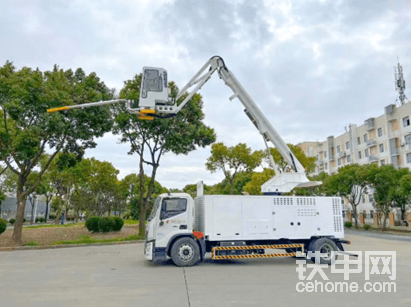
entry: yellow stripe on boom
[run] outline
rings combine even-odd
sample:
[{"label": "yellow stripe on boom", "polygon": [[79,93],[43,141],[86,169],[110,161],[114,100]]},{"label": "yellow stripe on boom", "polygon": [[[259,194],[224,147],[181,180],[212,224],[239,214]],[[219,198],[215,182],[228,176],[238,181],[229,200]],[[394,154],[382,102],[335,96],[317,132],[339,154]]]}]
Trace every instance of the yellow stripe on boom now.
[{"label": "yellow stripe on boom", "polygon": [[65,107],[53,108],[49,109],[48,108],[47,113],[50,113],[60,111],[67,110],[70,108],[67,106],[63,106]]}]

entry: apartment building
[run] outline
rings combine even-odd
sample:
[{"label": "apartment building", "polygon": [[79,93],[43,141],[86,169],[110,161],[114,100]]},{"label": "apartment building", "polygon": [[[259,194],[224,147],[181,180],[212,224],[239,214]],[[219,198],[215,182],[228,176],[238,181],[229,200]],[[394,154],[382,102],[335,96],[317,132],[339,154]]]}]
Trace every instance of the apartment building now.
[{"label": "apartment building", "polygon": [[[346,132],[338,136],[329,136],[325,141],[319,142],[305,142],[298,144],[308,157],[317,157],[317,163],[314,175],[324,172],[330,174],[337,173],[339,168],[348,164],[356,163],[360,164],[375,163],[379,165],[390,164],[397,168],[407,167],[411,169],[411,125],[410,121],[411,113],[411,103],[406,103],[401,106],[390,104],[384,108],[384,114],[378,117],[365,120],[364,124],[359,126],[352,124],[347,127]],[[365,195],[362,200],[358,208],[360,212],[364,214],[367,220],[373,218],[374,211],[372,195]],[[350,209],[346,203],[345,210]]]}]

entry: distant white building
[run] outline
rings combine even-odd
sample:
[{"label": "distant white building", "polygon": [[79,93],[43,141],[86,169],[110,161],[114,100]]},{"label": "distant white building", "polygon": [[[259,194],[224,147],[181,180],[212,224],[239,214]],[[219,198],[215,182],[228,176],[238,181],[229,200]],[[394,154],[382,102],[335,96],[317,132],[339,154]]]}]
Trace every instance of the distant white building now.
[{"label": "distant white building", "polygon": [[[390,164],[397,168],[402,168],[406,167],[411,169],[411,103],[406,103],[401,106],[390,104],[384,108],[384,114],[378,117],[365,120],[364,124],[360,126],[349,124],[348,131],[336,137],[330,136],[324,142],[303,142],[298,145],[308,157],[317,157],[316,168],[313,175],[317,175],[322,172],[333,174],[337,173],[339,168],[348,164],[356,163],[361,165],[369,163],[374,163],[379,165]],[[372,195],[365,195],[358,207],[358,213],[364,213],[367,221],[371,223],[373,219],[374,210]],[[349,210],[350,206],[346,204],[344,210]]]}]

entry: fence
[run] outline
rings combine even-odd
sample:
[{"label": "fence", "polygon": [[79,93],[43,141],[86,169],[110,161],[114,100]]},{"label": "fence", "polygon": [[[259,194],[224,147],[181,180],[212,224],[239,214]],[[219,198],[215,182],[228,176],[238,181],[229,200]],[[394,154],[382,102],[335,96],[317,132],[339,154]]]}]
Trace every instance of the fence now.
[{"label": "fence", "polygon": [[[0,217],[6,220],[9,220],[16,217],[17,207],[17,201],[16,197],[7,197],[5,201],[2,201],[0,209],[1,209],[1,212]],[[36,199],[37,205],[36,218],[39,217],[45,217],[46,209],[46,202],[39,197]],[[25,208],[24,217],[27,221],[31,220],[32,210],[32,206],[31,202],[27,198]]]}]

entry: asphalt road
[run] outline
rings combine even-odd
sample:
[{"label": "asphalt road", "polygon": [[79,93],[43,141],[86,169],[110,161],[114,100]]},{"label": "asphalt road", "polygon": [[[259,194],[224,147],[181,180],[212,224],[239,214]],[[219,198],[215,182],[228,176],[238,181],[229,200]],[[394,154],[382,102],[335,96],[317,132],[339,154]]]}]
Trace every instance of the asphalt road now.
[{"label": "asphalt road", "polygon": [[393,240],[407,242],[411,243],[411,235],[407,234],[397,234],[385,233],[373,231],[364,231],[360,230],[358,231],[349,229],[345,229],[345,233],[348,235],[353,234],[351,235],[356,235],[375,238],[383,239],[388,240]]},{"label": "asphalt road", "polygon": [[[148,306],[188,306],[192,307],[209,306],[351,306],[411,306],[411,244],[404,242],[351,235],[345,236],[354,243],[347,248],[352,251],[397,251],[396,280],[396,292],[387,293],[377,292],[359,292],[353,293],[299,292],[295,289],[298,282],[297,267],[295,258],[249,259],[235,261],[217,262],[207,259],[203,264],[185,269],[176,267],[169,261],[157,265],[143,259],[143,244],[86,247],[45,250],[0,252],[0,307],[17,306]],[[325,281],[317,274],[315,280],[322,282],[344,281],[343,274],[330,273],[330,268],[323,269],[330,281]],[[350,276],[349,282],[357,282],[361,290],[365,282],[365,273],[357,273]],[[387,275],[373,275],[372,282],[383,282],[390,281]]]}]

